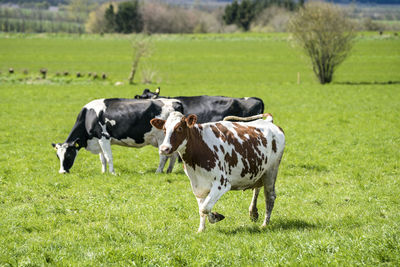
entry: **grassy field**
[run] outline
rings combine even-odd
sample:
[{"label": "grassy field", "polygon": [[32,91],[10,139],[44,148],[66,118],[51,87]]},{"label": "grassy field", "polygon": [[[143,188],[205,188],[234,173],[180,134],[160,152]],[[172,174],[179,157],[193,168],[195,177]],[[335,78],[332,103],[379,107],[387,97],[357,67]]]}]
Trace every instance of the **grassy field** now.
[{"label": "grassy field", "polygon": [[[0,199],[0,266],[75,265],[236,266],[307,265],[400,265],[400,259],[400,37],[365,34],[358,39],[351,56],[337,71],[333,84],[323,86],[317,83],[305,57],[287,42],[287,36],[280,34],[188,35],[154,36],[154,54],[142,64],[157,71],[156,83],[149,85],[138,84],[131,86],[126,84],[132,57],[131,36],[0,35]],[[275,122],[286,131],[287,145],[277,181],[277,198],[269,227],[260,229],[261,221],[254,223],[248,218],[251,191],[227,192],[213,208],[227,218],[214,225],[207,224],[206,233],[196,234],[199,219],[197,204],[181,165],[177,164],[172,174],[154,175],[159,160],[156,148],[131,149],[113,146],[116,175],[102,174],[98,157],[82,150],[69,175],[58,175],[59,164],[50,143],[65,141],[82,106],[93,99],[107,97],[132,97],[147,87],[154,89],[158,85],[164,95],[199,95],[258,96],[264,100],[267,112],[273,113]],[[52,82],[37,79],[21,82],[7,74],[8,67],[13,67],[20,78],[23,69],[29,69],[29,77],[39,76],[38,69],[46,67],[51,77],[56,71],[108,73],[108,81],[68,79]],[[259,205],[260,216],[264,215],[265,204],[261,195]],[[297,72],[301,73],[301,85],[297,84]],[[113,86],[116,81],[126,82],[121,86]]]}]

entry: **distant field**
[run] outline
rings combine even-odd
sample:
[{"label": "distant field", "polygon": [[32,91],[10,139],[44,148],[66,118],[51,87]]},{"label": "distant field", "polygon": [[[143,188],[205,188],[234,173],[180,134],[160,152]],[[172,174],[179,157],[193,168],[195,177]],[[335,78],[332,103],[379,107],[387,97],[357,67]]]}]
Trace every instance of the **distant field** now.
[{"label": "distant field", "polygon": [[[45,35],[0,35],[0,167],[0,265],[159,265],[241,266],[302,265],[400,265],[400,38],[391,33],[383,36],[372,33],[365,33],[358,38],[353,53],[337,71],[333,84],[323,86],[317,83],[305,57],[290,44],[286,34],[183,35],[153,36],[154,54],[140,66],[156,71],[155,83],[148,85],[138,84],[131,86],[126,84],[132,59],[131,36]],[[116,175],[101,175],[99,157],[81,150],[69,175],[59,175],[57,157],[49,144],[65,140],[82,106],[93,99],[107,97],[132,97],[147,87],[154,89],[160,85],[163,95],[200,95],[257,96],[264,100],[267,112],[273,113],[275,122],[285,130],[287,145],[277,182],[277,198],[269,227],[260,230],[261,222],[252,223],[247,215],[252,193],[248,191],[227,192],[213,209],[225,215],[226,219],[214,225],[207,224],[206,233],[196,234],[198,219],[197,204],[181,165],[177,164],[172,175],[154,175],[159,160],[156,148],[131,149],[113,146]],[[88,78],[54,78],[56,72],[108,73],[107,81],[93,81]],[[47,68],[51,82],[38,79],[40,68]],[[259,203],[260,216],[264,215],[265,204],[261,195]],[[15,77],[7,73],[9,67],[15,68]],[[297,84],[297,72],[301,74],[301,85]],[[114,86],[117,81],[125,82],[123,86]],[[24,69],[29,71],[28,75],[21,74]],[[141,82],[140,70],[136,81]]]}]

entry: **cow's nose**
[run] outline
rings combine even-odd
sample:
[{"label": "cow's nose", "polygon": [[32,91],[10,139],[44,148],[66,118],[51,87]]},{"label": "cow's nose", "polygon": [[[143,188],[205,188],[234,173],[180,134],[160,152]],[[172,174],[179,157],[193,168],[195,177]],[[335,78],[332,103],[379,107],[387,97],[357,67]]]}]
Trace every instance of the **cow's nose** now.
[{"label": "cow's nose", "polygon": [[160,152],[163,154],[168,154],[170,153],[172,149],[171,146],[166,145],[162,145],[161,147],[160,145]]}]

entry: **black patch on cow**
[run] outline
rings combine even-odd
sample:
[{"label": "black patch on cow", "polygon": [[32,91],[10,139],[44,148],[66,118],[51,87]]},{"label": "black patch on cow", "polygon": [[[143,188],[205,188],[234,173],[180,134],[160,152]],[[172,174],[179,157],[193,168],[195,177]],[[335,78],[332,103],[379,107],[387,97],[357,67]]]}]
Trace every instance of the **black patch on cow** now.
[{"label": "black patch on cow", "polygon": [[150,120],[161,114],[163,103],[156,101],[139,100],[129,99],[105,99],[104,102],[106,106],[106,110],[99,119],[102,123],[106,120],[113,120],[117,123],[114,125],[106,124],[106,129],[110,136],[118,140],[130,138],[134,140],[138,144],[144,143],[144,134],[150,131],[152,127],[150,123]]},{"label": "black patch on cow", "polygon": [[63,166],[65,171],[68,173],[73,164],[77,154],[77,148],[74,147],[76,146],[70,145],[69,145],[65,152],[64,157]]},{"label": "black patch on cow", "polygon": [[171,98],[179,100],[183,105],[184,115],[187,116],[191,114],[197,115],[197,123],[214,122],[223,120],[224,117],[232,115],[242,117],[247,117],[264,113],[264,104],[262,100],[256,97],[244,98],[234,98],[222,96],[209,96],[205,95],[199,96],[189,96],[165,97],[159,96],[155,92],[151,92],[149,89],[145,89],[141,95],[136,95],[135,98],[142,99],[150,99],[155,97],[160,98]]}]

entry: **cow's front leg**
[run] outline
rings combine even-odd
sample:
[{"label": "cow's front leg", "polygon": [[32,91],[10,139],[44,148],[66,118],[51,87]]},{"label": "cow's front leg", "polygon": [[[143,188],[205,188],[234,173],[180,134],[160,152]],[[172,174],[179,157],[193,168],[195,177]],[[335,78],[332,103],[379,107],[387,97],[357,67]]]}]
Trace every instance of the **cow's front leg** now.
[{"label": "cow's front leg", "polygon": [[249,209],[249,215],[251,220],[255,222],[256,221],[257,221],[259,216],[257,206],[257,200],[260,190],[260,188],[254,188],[253,191],[253,195],[251,203]]},{"label": "cow's front leg", "polygon": [[105,158],[103,153],[101,152],[100,151],[99,155],[102,166],[102,173],[105,173],[107,169],[107,162]]},{"label": "cow's front leg", "polygon": [[169,159],[169,166],[167,170],[167,173],[171,173],[173,169],[175,163],[178,156],[178,152],[177,154],[176,152],[172,154]]},{"label": "cow's front leg", "polygon": [[[199,212],[200,218],[200,224],[197,232],[199,233],[204,231],[205,229],[205,224],[207,215],[200,212]],[[200,208],[203,202],[204,202],[204,198],[202,198],[196,197],[198,203],[199,211],[200,211]]]},{"label": "cow's front leg", "polygon": [[111,150],[111,144],[110,139],[103,136],[100,140],[99,138],[99,144],[103,153],[104,156],[108,164],[110,173],[115,174],[113,164],[113,158]]},{"label": "cow's front leg", "polygon": [[211,189],[208,195],[205,199],[202,204],[199,208],[200,214],[204,214],[208,216],[208,219],[210,223],[215,223],[224,219],[225,217],[222,215],[215,212],[211,212],[212,208],[219,199],[223,194],[230,190],[231,186],[229,182],[225,182],[221,184],[218,180],[218,182],[213,182]]},{"label": "cow's front leg", "polygon": [[167,156],[163,155],[160,154],[159,157],[160,159],[158,167],[156,171],[156,173],[162,173],[165,165],[168,158]]}]

